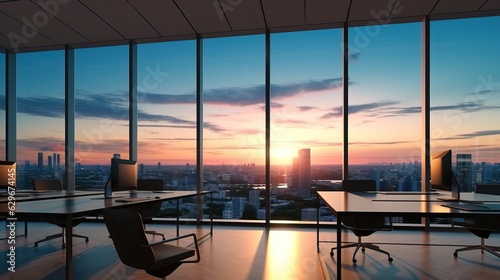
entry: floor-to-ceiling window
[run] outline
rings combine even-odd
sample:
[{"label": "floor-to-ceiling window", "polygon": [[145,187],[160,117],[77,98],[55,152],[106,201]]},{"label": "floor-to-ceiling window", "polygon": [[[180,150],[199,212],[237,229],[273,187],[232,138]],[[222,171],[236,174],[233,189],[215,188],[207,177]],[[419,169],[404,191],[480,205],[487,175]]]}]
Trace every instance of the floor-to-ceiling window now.
[{"label": "floor-to-ceiling window", "polygon": [[196,40],[160,43],[140,44],[138,50],[138,145],[139,178],[163,178],[168,188],[183,190],[196,190],[196,70]]},{"label": "floor-to-ceiling window", "polygon": [[487,183],[498,183],[500,179],[500,170],[499,166],[500,158],[500,132],[497,121],[500,110],[500,69],[499,65],[500,57],[500,37],[496,35],[500,33],[500,17],[483,17],[467,19],[431,21],[431,79],[431,150],[434,155],[446,150],[452,150],[453,167],[462,191],[473,191],[476,184]]},{"label": "floor-to-ceiling window", "polygon": [[420,190],[420,179],[421,111],[421,23],[408,23],[406,24],[376,25],[349,28],[349,70],[348,147],[349,179],[376,179],[378,190],[388,190],[411,191]]},{"label": "floor-to-ceiling window", "polygon": [[75,170],[75,188],[103,188],[109,176],[110,158],[119,156],[124,159],[129,159],[129,84],[128,77],[129,73],[128,46],[119,46],[75,49],[75,159],[76,163]]},{"label": "floor-to-ceiling window", "polygon": [[[196,161],[196,126],[197,122],[196,105],[196,40],[144,44],[138,45],[138,96],[137,100],[138,108],[138,158],[139,168],[138,179],[163,179],[165,189],[182,190],[197,190]],[[196,216],[196,210],[189,206],[193,204],[193,199],[182,199],[179,207],[182,217],[191,218]],[[175,201],[168,201],[163,203],[160,217],[177,217],[177,205]]]},{"label": "floor-to-ceiling window", "polygon": [[21,189],[32,189],[31,183],[33,178],[40,177],[56,178],[63,179],[64,173],[64,156],[65,108],[64,101],[65,97],[64,86],[64,51],[48,51],[17,54],[17,149],[16,153],[17,159],[17,187]]},{"label": "floor-to-ceiling window", "polygon": [[259,210],[266,207],[260,203],[264,193],[265,175],[265,35],[252,35],[222,38],[204,39],[203,46],[203,98],[204,126],[203,147],[205,187],[217,191],[217,205],[214,209],[215,217],[231,219],[257,219],[259,214],[266,213]]},{"label": "floor-to-ceiling window", "polygon": [[0,53],[0,160],[6,160],[6,142],[5,144],[6,134],[5,130],[6,128],[6,95],[5,91],[6,85],[6,74],[5,70],[6,66],[6,56],[4,53]]},{"label": "floor-to-ceiling window", "polygon": [[329,29],[325,30],[277,33],[271,35],[271,137],[271,220],[316,220],[315,211],[307,211],[315,207],[315,200],[311,200],[317,188],[332,188],[337,180],[341,179],[342,145],[342,66],[341,29]]}]

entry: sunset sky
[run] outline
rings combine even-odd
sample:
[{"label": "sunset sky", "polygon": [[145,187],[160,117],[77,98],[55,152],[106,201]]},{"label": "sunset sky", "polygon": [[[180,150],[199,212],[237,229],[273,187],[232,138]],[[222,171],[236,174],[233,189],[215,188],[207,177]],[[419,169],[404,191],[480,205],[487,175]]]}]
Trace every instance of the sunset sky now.
[{"label": "sunset sky", "polygon": [[[421,46],[420,23],[351,28],[349,42],[351,48],[349,71],[349,160],[352,164],[420,161],[421,131]],[[431,22],[431,129],[433,150],[453,149],[454,153],[472,153],[473,161],[500,162],[498,117],[500,106],[500,36],[500,17]],[[310,147],[312,164],[340,164],[342,151],[342,70],[341,29],[271,34],[271,132],[272,164],[290,164],[298,149]],[[205,39],[203,60],[204,102],[204,164],[264,164],[265,136],[265,38],[263,34],[239,37]],[[195,40],[138,45],[139,163],[152,164],[195,164],[196,114],[195,100],[196,80]],[[83,164],[107,164],[114,152],[128,158],[128,45],[75,50],[76,80],[76,158]],[[34,163],[38,152],[44,152],[45,156],[58,152],[64,158],[64,51],[18,54],[18,103],[17,158],[20,163],[29,160]],[[1,55],[0,65],[5,65],[5,57]],[[6,82],[0,79],[1,92]],[[4,76],[5,70],[1,66],[0,75]]]}]

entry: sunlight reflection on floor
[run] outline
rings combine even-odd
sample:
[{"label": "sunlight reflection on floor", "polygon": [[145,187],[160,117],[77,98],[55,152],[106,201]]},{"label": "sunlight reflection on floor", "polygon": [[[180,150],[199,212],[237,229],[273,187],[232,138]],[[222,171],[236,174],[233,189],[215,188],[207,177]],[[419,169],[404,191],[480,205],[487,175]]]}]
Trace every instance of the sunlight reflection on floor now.
[{"label": "sunlight reflection on floor", "polygon": [[310,253],[302,252],[297,244],[301,242],[311,242],[311,240],[299,239],[300,235],[296,231],[286,230],[272,230],[270,233],[267,251],[267,259],[264,273],[265,279],[310,279],[310,270],[312,266],[317,267],[318,263],[318,258],[312,257]]}]

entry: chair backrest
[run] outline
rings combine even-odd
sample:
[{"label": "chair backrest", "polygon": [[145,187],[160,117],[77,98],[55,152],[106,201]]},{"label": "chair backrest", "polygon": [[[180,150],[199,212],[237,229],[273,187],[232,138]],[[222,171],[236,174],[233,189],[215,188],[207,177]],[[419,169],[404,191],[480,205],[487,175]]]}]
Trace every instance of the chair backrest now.
[{"label": "chair backrest", "polygon": [[376,184],[375,180],[343,180],[342,182],[342,186],[343,190],[350,192],[363,191],[376,191]]},{"label": "chair backrest", "polygon": [[142,190],[147,191],[145,190],[154,191],[160,191],[164,189],[164,180],[162,179],[138,179],[137,182],[137,190]]},{"label": "chair backrest", "polygon": [[155,261],[153,250],[149,247],[143,246],[149,244],[148,240],[144,231],[141,215],[138,213],[126,210],[104,209],[103,212],[103,216],[105,223],[118,255],[121,261],[126,265],[139,269],[144,269],[150,267]]},{"label": "chair backrest", "polygon": [[[368,216],[359,215],[355,216],[346,216],[342,218],[342,222],[346,227],[351,228],[357,234],[366,236],[370,234],[377,229],[385,229],[385,217],[381,216],[376,216],[370,217]],[[343,190],[350,192],[365,191],[376,191],[376,180],[342,180],[342,186]]]},{"label": "chair backrest", "polygon": [[500,185],[496,184],[479,184],[475,186],[477,187],[476,188],[475,192],[478,193],[489,194],[496,195],[500,195]]},{"label": "chair backrest", "polygon": [[36,178],[34,179],[33,180],[33,189],[36,190],[63,190],[63,185],[61,180],[60,179],[52,178]]}]

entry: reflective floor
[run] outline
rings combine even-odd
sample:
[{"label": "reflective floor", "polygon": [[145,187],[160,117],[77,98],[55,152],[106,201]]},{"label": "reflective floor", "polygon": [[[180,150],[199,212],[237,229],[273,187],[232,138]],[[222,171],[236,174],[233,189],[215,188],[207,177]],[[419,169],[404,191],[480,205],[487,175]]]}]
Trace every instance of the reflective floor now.
[{"label": "reflective floor", "polygon": [[[243,226],[214,226],[214,236],[202,240],[200,246],[202,262],[195,264],[183,264],[166,279],[221,279],[225,280],[264,279],[335,279],[337,258],[331,258],[329,254],[332,243],[320,243],[321,255],[316,252],[316,230],[312,228],[273,228],[269,232],[259,227]],[[479,244],[479,239],[466,231],[457,232],[439,231],[430,233],[412,230],[398,230],[390,232],[379,232],[365,239],[372,241],[391,253],[394,261],[390,264],[385,255],[368,250],[364,253],[358,253],[357,264],[353,264],[351,260],[354,249],[344,249],[342,257],[343,279],[496,279],[500,271],[500,259],[489,254],[478,251],[461,252],[457,258],[452,257],[454,250],[464,244]],[[60,249],[61,244],[60,239],[42,243],[37,248],[33,247],[34,242],[50,234],[58,232],[58,228],[50,224],[29,222],[29,238],[20,237],[16,238],[16,273],[8,272],[5,265],[8,251],[7,244],[3,239],[0,244],[1,279],[64,279],[65,252]],[[76,233],[90,236],[90,241],[86,244],[83,239],[74,239],[74,279],[157,279],[141,271],[125,266],[119,260],[104,225],[100,223],[84,223],[75,228]],[[151,224],[147,228],[163,232],[168,236],[175,236],[175,228],[171,225]],[[181,234],[195,231],[199,236],[208,233],[208,226],[200,228],[190,225],[182,225]],[[331,240],[335,239],[334,228],[321,231],[321,240]],[[494,234],[486,243],[500,246],[500,237]],[[356,241],[352,234],[345,232],[345,241]],[[3,225],[0,235],[5,236],[6,232]]]}]

